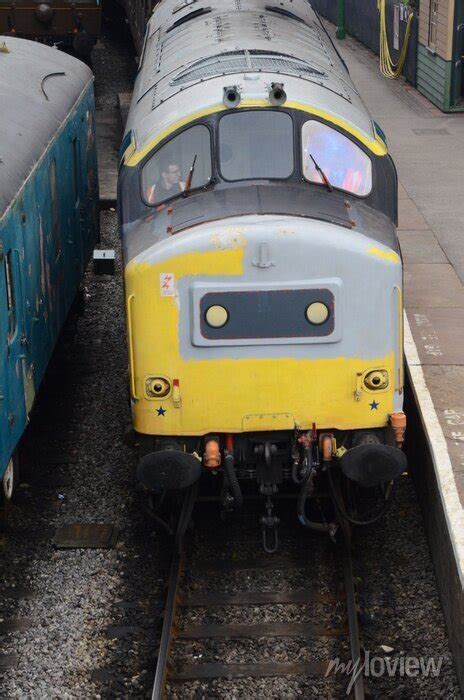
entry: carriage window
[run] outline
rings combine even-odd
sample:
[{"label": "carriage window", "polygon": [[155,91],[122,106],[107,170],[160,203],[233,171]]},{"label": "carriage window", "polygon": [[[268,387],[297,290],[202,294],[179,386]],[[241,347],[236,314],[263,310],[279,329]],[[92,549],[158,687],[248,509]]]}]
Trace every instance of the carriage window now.
[{"label": "carriage window", "polygon": [[[212,172],[211,159],[211,142],[209,129],[205,126],[198,125],[188,129],[172,139],[162,147],[147,161],[142,170],[142,191],[144,201],[150,205],[156,205],[182,192],[187,188],[193,189],[207,185],[210,181]],[[193,166],[193,175],[190,174]]]},{"label": "carriage window", "polygon": [[16,328],[15,300],[14,289],[12,255],[12,251],[10,251],[5,257],[5,280],[7,296],[8,333],[8,338],[13,338]]},{"label": "carriage window", "polygon": [[284,112],[255,110],[228,114],[221,119],[219,125],[219,156],[221,173],[226,180],[233,181],[249,179],[286,179],[293,173],[294,167],[293,138],[293,122],[291,117]]},{"label": "carriage window", "polygon": [[323,181],[315,166],[314,160],[324,173],[332,186],[360,196],[366,196],[372,190],[372,164],[370,158],[352,141],[337,131],[326,125],[316,121],[308,121],[302,127],[302,147],[303,173],[306,180],[317,183],[322,183]]},{"label": "carriage window", "polygon": [[428,46],[432,51],[436,51],[437,43],[438,12],[438,0],[429,0],[429,16],[428,39]]},{"label": "carriage window", "polygon": [[61,251],[60,229],[59,224],[59,206],[57,186],[57,179],[56,162],[54,158],[50,163],[49,170],[50,193],[51,201],[51,215],[52,237],[55,258],[57,258]]}]

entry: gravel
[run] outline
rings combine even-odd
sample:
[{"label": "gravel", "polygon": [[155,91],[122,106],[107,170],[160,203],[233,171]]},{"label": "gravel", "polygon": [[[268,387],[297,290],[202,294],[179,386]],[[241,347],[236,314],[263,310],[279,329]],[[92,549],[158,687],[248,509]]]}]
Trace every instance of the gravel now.
[{"label": "gravel", "polygon": [[[26,439],[29,458],[17,500],[10,510],[10,531],[3,541],[2,589],[18,587],[31,589],[29,597],[7,600],[4,618],[25,620],[28,628],[10,633],[4,638],[3,653],[18,654],[18,665],[4,673],[1,697],[95,697],[104,693],[105,683],[92,683],[92,671],[108,667],[119,680],[121,692],[137,696],[144,683],[144,672],[153,671],[153,649],[166,564],[160,553],[161,540],[153,534],[140,507],[135,489],[135,454],[120,439],[130,418],[127,400],[125,335],[120,272],[113,278],[95,278],[90,269],[86,275],[88,299],[86,312],[78,322],[74,339],[69,329],[61,340]],[[117,545],[109,550],[55,550],[52,543],[55,527],[69,523],[109,523],[120,529]],[[105,245],[118,248],[116,213],[102,212],[102,238]],[[131,638],[113,639],[106,633],[109,625],[135,625],[137,634]],[[119,606],[118,601],[129,601],[133,606]]]},{"label": "gravel", "polygon": [[[400,669],[394,676],[366,677],[366,684],[375,697],[402,698],[460,697],[436,588],[432,563],[412,482],[403,478],[398,485],[393,506],[382,521],[373,527],[355,532],[354,569],[358,593],[362,636],[374,673],[386,660]],[[238,562],[264,556],[260,550],[257,515],[254,531],[248,519],[247,526],[216,528],[214,533],[197,518],[198,532],[190,549],[183,587],[192,593],[211,591],[291,590],[320,586],[322,601],[300,605],[247,606],[185,609],[180,616],[180,628],[193,624],[247,624],[267,622],[312,622],[327,629],[343,625],[346,620],[343,592],[341,567],[335,562],[337,551],[325,538],[309,535],[297,525],[291,508],[284,511],[285,533],[278,558],[282,559],[288,550],[289,568],[246,569],[209,571],[202,570],[202,562],[224,561],[237,566]],[[175,664],[192,663],[242,663],[265,662],[350,660],[347,641],[332,637],[327,639],[286,638],[250,640],[176,640],[173,657]],[[343,697],[348,680],[347,675],[331,673],[329,677],[252,679],[199,681],[170,685],[170,698],[217,698]],[[403,670],[406,657],[441,660],[440,676],[408,676]],[[306,556],[309,566],[300,566],[301,556]]]}]

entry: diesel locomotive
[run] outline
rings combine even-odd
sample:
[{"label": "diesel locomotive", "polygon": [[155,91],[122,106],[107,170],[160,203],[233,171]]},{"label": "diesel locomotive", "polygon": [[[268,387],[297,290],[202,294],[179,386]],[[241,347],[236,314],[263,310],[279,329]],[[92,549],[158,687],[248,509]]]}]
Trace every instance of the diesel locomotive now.
[{"label": "diesel locomotive", "polygon": [[0,515],[4,516],[6,502],[12,498],[18,471],[17,448],[28,422],[34,402],[59,335],[80,285],[84,270],[98,235],[98,189],[94,110],[93,75],[89,68],[77,59],[36,42],[9,37],[0,44],[0,248],[0,476]]},{"label": "diesel locomotive", "polygon": [[[240,508],[244,483],[252,484],[265,501],[264,526],[269,549],[277,519],[272,515],[273,497],[281,489],[294,489],[300,522],[317,530],[332,531],[333,524],[311,516],[309,502],[323,485],[366,492],[378,488],[388,500],[389,486],[407,467],[402,449],[407,421],[404,412],[402,261],[395,230],[397,215],[397,175],[381,128],[372,120],[328,34],[307,0],[161,0],[148,23],[121,153],[119,184],[119,215],[122,234],[132,417],[141,453],[137,476],[149,493],[160,494],[186,488],[214,473],[226,506]],[[356,518],[341,506],[339,511],[356,523]]]},{"label": "diesel locomotive", "polygon": [[50,44],[62,45],[72,48],[77,55],[88,56],[94,44],[100,33],[102,9],[102,0],[49,0],[43,3],[33,0],[0,0],[0,34],[33,39]]}]

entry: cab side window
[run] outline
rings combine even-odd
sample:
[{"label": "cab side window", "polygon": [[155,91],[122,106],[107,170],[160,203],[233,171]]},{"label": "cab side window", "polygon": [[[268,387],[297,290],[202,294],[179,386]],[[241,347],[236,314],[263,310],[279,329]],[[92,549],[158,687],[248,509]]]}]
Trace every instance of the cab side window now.
[{"label": "cab side window", "polygon": [[332,186],[358,196],[366,196],[372,191],[372,163],[368,155],[352,141],[336,130],[320,122],[309,120],[302,127],[302,150],[303,172],[305,179],[310,182],[322,184],[323,179],[315,164],[321,169]]},{"label": "cab side window", "polygon": [[193,189],[205,186],[210,182],[212,173],[211,152],[211,138],[209,129],[203,125],[195,125],[174,137],[159,149],[145,164],[142,169],[142,192],[145,203],[149,205],[157,205],[166,200],[181,193],[186,189]]}]

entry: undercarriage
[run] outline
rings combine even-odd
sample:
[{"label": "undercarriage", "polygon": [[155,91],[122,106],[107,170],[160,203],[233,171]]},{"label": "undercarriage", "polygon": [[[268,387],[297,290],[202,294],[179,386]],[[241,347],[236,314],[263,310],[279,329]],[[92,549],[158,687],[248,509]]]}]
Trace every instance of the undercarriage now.
[{"label": "undercarriage", "polygon": [[407,460],[401,448],[404,440],[405,428],[405,414],[400,414],[386,429],[347,431],[318,431],[316,425],[305,431],[239,434],[235,435],[210,435],[203,438],[158,438],[140,435],[136,438],[141,454],[137,475],[143,491],[147,494],[150,512],[167,527],[166,515],[172,498],[193,487],[198,488],[198,497],[218,500],[223,518],[240,516],[248,500],[261,499],[264,511],[259,522],[262,533],[263,548],[270,553],[275,552],[279,545],[278,527],[280,523],[277,504],[281,500],[295,499],[297,517],[301,525],[334,538],[341,521],[356,525],[369,525],[381,518],[390,503],[394,481],[407,470]]}]

